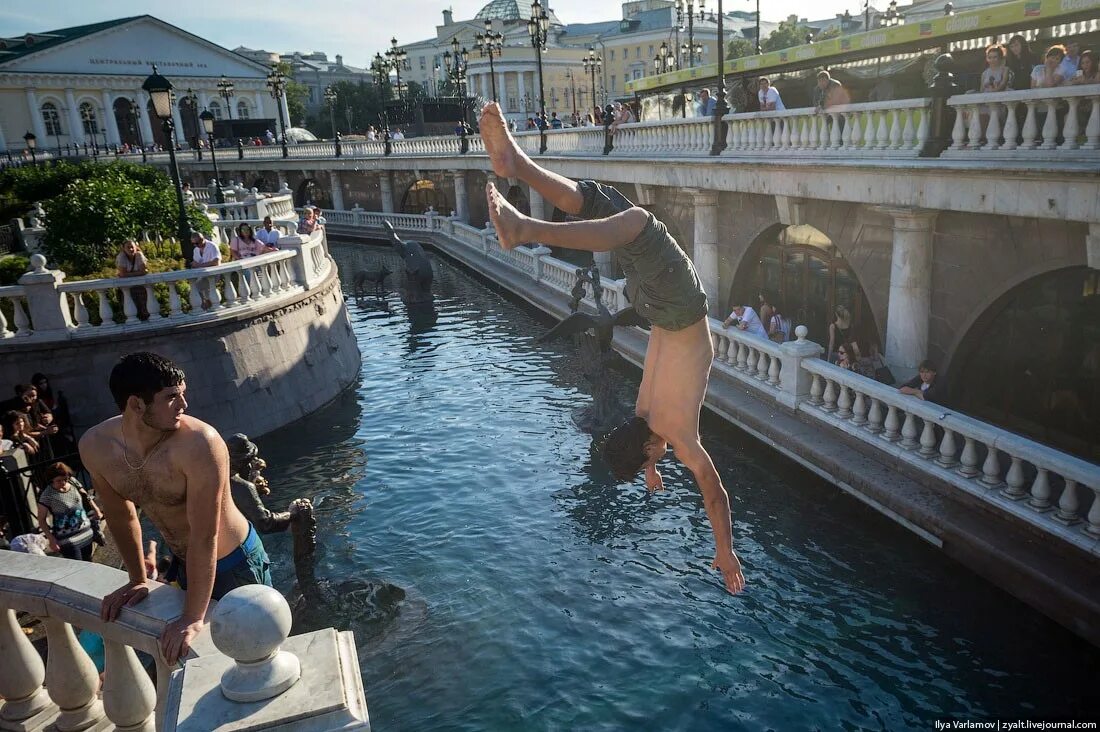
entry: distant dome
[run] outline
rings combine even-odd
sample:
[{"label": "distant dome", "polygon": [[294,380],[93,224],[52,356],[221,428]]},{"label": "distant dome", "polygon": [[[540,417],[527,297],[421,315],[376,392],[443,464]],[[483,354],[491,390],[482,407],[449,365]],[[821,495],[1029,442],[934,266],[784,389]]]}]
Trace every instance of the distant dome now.
[{"label": "distant dome", "polygon": [[[475,20],[481,20],[490,19],[506,21],[527,21],[531,16],[530,3],[526,0],[492,0],[475,15]],[[552,25],[560,25],[560,22],[552,10],[547,10]]]}]

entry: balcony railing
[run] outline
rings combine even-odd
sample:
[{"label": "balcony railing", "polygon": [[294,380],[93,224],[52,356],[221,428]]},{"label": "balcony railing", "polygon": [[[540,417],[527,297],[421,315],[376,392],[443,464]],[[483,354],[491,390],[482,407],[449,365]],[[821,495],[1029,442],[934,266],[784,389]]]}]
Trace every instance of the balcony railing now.
[{"label": "balcony railing", "polygon": [[[799,325],[797,341],[779,344],[729,328],[712,319],[709,324],[715,347],[713,373],[749,387],[757,396],[803,413],[826,428],[843,431],[883,454],[887,462],[902,461],[912,469],[980,500],[993,510],[1010,515],[1050,537],[1092,552],[1100,536],[1100,465],[1093,464],[955,411],[901,393],[896,389],[822,361],[822,347],[806,339],[807,330]],[[509,252],[501,251],[492,228],[478,229],[438,215],[394,215],[352,211],[351,224],[380,230],[383,219],[409,233],[431,231],[446,237],[449,245],[496,261],[550,289],[567,296],[575,283],[575,266],[553,258],[546,247],[519,247]],[[627,306],[620,280],[604,280],[606,306],[613,311]],[[584,302],[594,305],[589,292]]]}]

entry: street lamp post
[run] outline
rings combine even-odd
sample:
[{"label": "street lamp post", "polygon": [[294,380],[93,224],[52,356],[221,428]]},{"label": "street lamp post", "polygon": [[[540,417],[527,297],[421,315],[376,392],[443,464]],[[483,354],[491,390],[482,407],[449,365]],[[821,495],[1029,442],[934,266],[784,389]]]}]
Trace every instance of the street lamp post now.
[{"label": "street lamp post", "polygon": [[576,123],[579,123],[579,118],[577,104],[577,95],[575,81],[575,75],[572,68],[567,71],[567,77],[569,78],[572,95],[573,118]]},{"label": "street lamp post", "polygon": [[152,67],[153,72],[142,85],[142,89],[148,93],[152,102],[154,114],[162,123],[162,127],[167,137],[168,144],[170,173],[176,188],[179,213],[178,226],[178,234],[182,258],[186,260],[188,255],[187,248],[190,242],[190,226],[188,222],[179,169],[175,155],[174,126],[172,118],[173,96],[173,86],[167,78],[159,74],[155,63]]},{"label": "street lamp post", "polygon": [[376,53],[371,65],[371,69],[374,75],[374,79],[378,86],[379,90],[379,96],[384,106],[386,100],[385,89],[385,83],[388,79],[388,65],[386,60],[382,57],[381,53]]},{"label": "street lamp post", "polygon": [[592,100],[591,103],[594,110],[598,104],[595,79],[597,74],[602,68],[602,57],[596,53],[594,47],[590,47],[587,55],[582,58],[582,64],[585,71],[590,77],[591,81]]},{"label": "street lamp post", "polygon": [[267,77],[266,84],[272,97],[274,98],[279,111],[279,119],[282,133],[281,136],[282,154],[283,158],[288,158],[287,137],[286,131],[287,125],[283,114],[282,99],[285,95],[286,85],[286,78],[279,70],[277,66],[272,66],[272,70]]},{"label": "street lamp post", "polygon": [[335,122],[334,110],[338,100],[338,92],[330,85],[325,88],[324,94],[324,98],[329,107],[330,117],[330,125],[334,138],[337,133]]},{"label": "street lamp post", "polygon": [[[697,55],[701,55],[702,47],[694,43],[694,5],[697,1],[699,6],[699,20],[703,22],[705,13],[704,6],[706,0],[687,0],[685,5],[685,0],[676,0],[675,5],[678,21],[677,25],[681,26],[686,9],[688,35],[687,54],[689,67],[694,67]],[[721,44],[721,36],[719,36],[719,44]]]},{"label": "street lamp post", "polygon": [[32,160],[32,164],[36,165],[36,153],[37,137],[31,132],[29,131],[23,136],[27,147],[31,154]]},{"label": "street lamp post", "polygon": [[220,96],[225,100],[227,113],[229,121],[233,119],[232,112],[232,107],[230,101],[234,91],[234,85],[227,77],[223,75],[217,84]]},{"label": "street lamp post", "polygon": [[492,31],[492,23],[490,19],[485,19],[485,32],[476,34],[476,46],[480,51],[482,57],[488,57],[489,61],[492,96],[493,101],[497,101],[497,93],[495,71],[493,61],[494,57],[498,57],[502,54],[503,34]]},{"label": "street lamp post", "polygon": [[131,98],[129,101],[129,107],[131,115],[130,125],[131,133],[138,143],[139,147],[144,148],[144,141],[141,132],[139,115],[141,111],[135,99]]},{"label": "street lamp post", "polygon": [[726,92],[724,76],[724,57],[723,0],[717,0],[717,32],[719,41],[717,45],[717,73],[714,138],[710,155],[718,156],[726,147],[725,132],[725,124],[722,120],[729,110],[726,99]]},{"label": "street lamp post", "polygon": [[539,0],[533,0],[531,7],[531,16],[527,24],[530,37],[536,53],[539,84],[540,138],[540,154],[545,152],[547,148],[546,131],[547,122],[546,117],[542,57],[548,37],[549,23],[549,17]]},{"label": "street lamp post", "polygon": [[466,69],[468,62],[468,52],[466,48],[461,48],[457,36],[450,42],[454,52],[448,51],[443,54],[445,70],[456,92],[462,98],[462,121],[465,125],[467,116],[466,107],[466,99],[467,95],[465,87],[466,79]]},{"label": "street lamp post", "polygon": [[398,41],[395,37],[391,37],[391,48],[384,52],[388,60],[388,66],[396,72],[397,91],[399,100],[403,101],[401,89],[401,79],[400,72],[407,62],[407,52],[398,47]]},{"label": "street lamp post", "polygon": [[[225,203],[223,190],[220,181],[220,175],[217,166],[215,148],[211,144],[210,151],[212,164],[214,169],[215,199],[216,203],[221,204]],[[202,112],[199,116],[203,128],[209,137],[213,134],[216,117],[207,109]]]},{"label": "street lamp post", "polygon": [[194,148],[197,154],[198,159],[202,160],[202,152],[198,142],[200,136],[199,134],[204,128],[198,108],[198,98],[191,88],[188,88],[184,97],[188,102],[193,115],[196,128],[196,134],[194,142]]}]

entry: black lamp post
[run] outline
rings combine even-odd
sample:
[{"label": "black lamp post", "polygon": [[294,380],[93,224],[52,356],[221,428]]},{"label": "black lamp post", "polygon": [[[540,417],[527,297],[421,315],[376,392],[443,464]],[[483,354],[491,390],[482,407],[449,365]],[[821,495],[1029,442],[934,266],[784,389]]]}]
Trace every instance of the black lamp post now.
[{"label": "black lamp post", "polygon": [[178,232],[181,254],[186,261],[188,255],[187,248],[190,242],[190,226],[188,222],[180,175],[175,153],[174,126],[172,118],[172,108],[174,103],[173,86],[167,78],[159,74],[154,63],[152,76],[147,77],[141,88],[148,93],[152,102],[154,113],[161,122],[168,141],[170,172],[176,189],[179,212]]},{"label": "black lamp post", "polygon": [[334,110],[338,100],[338,95],[335,89],[330,85],[325,88],[324,93],[324,98],[329,108],[330,118],[330,125],[334,139],[338,132],[335,123],[335,119]]},{"label": "black lamp post", "polygon": [[[199,144],[200,134],[204,128],[198,108],[198,97],[191,88],[187,88],[184,99],[188,100],[191,112],[194,116],[195,129],[196,133],[194,141],[194,149],[197,155],[198,160],[202,160],[202,152]],[[212,138],[210,138],[212,144]]]},{"label": "black lamp post", "polygon": [[398,41],[395,37],[391,37],[391,49],[385,51],[388,67],[393,69],[396,73],[397,92],[399,100],[403,101],[400,72],[407,62],[407,52],[398,47]]},{"label": "black lamp post", "polygon": [[385,84],[388,79],[388,62],[382,57],[381,53],[376,53],[374,59],[371,64],[371,69],[374,75],[374,79],[378,86],[380,98],[384,106],[386,100],[385,89]]},{"label": "black lamp post", "polygon": [[717,34],[719,41],[717,45],[717,73],[714,138],[710,155],[718,156],[726,147],[726,130],[723,118],[729,111],[726,99],[726,91],[724,75],[724,57],[723,0],[717,0]]},{"label": "black lamp post", "polygon": [[[214,170],[214,180],[216,188],[215,193],[215,201],[219,204],[224,204],[224,195],[220,181],[220,175],[217,166],[215,148],[211,144],[210,151],[211,159]],[[203,128],[209,137],[213,133],[216,116],[207,109],[202,112],[199,116]]]},{"label": "black lamp post", "polygon": [[23,138],[29,151],[30,151],[32,159],[32,164],[36,164],[36,152],[37,138],[32,132],[28,131]]},{"label": "black lamp post", "polygon": [[475,36],[476,40],[476,46],[480,51],[482,57],[488,57],[489,61],[492,96],[493,101],[497,101],[497,94],[495,74],[493,59],[502,55],[503,34],[492,31],[492,24],[490,19],[485,19],[485,34],[479,33]]},{"label": "black lamp post", "polygon": [[232,107],[230,101],[234,91],[234,85],[224,74],[220,79],[217,85],[220,95],[225,100],[227,113],[229,121],[233,119],[232,112]]},{"label": "black lamp post", "polygon": [[[755,52],[758,56],[762,53],[760,25],[760,0],[756,0],[755,23]],[[720,32],[719,37],[719,46],[722,45],[721,41],[722,37]],[[870,0],[866,0],[868,8]]]},{"label": "black lamp post", "polygon": [[591,80],[592,102],[591,101],[594,110],[599,104],[596,93],[596,83],[595,81],[597,73],[602,70],[602,57],[596,53],[594,47],[590,47],[587,55],[582,60],[582,64],[585,72],[589,75]]},{"label": "black lamp post", "polygon": [[706,0],[686,0],[686,8],[684,0],[676,0],[675,4],[677,15],[678,25],[682,25],[682,21],[686,9],[688,36],[688,42],[686,47],[688,66],[694,67],[697,56],[701,55],[702,45],[694,43],[694,34],[695,2],[698,1],[699,11],[699,20],[703,22],[705,15],[704,5]]},{"label": "black lamp post", "polygon": [[137,141],[139,147],[145,147],[141,133],[139,116],[141,111],[136,101],[132,97],[129,101],[129,109],[131,116],[129,121],[131,134]]},{"label": "black lamp post", "polygon": [[905,16],[898,11],[898,5],[897,0],[890,0],[887,11],[879,18],[879,25],[886,27],[891,27],[901,25],[905,23]]},{"label": "black lamp post", "polygon": [[286,78],[279,70],[277,66],[272,66],[272,70],[267,77],[266,84],[272,97],[275,99],[279,114],[279,119],[282,133],[281,136],[282,154],[283,158],[288,158],[287,139],[287,123],[284,117],[282,103],[285,94],[286,86]]},{"label": "black lamp post", "polygon": [[533,0],[531,7],[531,15],[527,25],[532,44],[536,52],[539,84],[540,140],[540,153],[544,153],[547,149],[546,130],[547,126],[542,61],[542,52],[545,48],[548,37],[549,23],[549,17],[539,0]]}]

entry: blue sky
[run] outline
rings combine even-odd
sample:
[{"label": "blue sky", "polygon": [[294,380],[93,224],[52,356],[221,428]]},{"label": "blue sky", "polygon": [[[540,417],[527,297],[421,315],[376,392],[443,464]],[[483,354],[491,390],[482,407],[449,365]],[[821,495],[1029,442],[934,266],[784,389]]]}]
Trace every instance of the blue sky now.
[{"label": "blue sky", "polygon": [[[157,0],[144,2],[132,0],[1,0],[0,5],[0,37],[90,23],[148,13],[230,49],[240,45],[283,52],[293,50],[322,50],[331,57],[340,52],[348,64],[366,67],[375,52],[389,46],[388,39],[395,35],[402,43],[435,36],[434,25],[442,23],[442,8],[453,7],[456,19],[471,17],[489,0],[313,0],[307,3],[284,3],[273,0]],[[824,0],[812,4],[790,0],[767,0],[762,17],[775,21],[793,13],[820,18],[849,10],[856,15],[862,6],[851,0]],[[563,22],[588,22],[621,18],[621,3],[604,0],[551,0],[550,5]],[[724,0],[725,10],[753,10],[756,6],[749,0]],[[706,0],[707,9],[715,9],[717,0]]]}]

